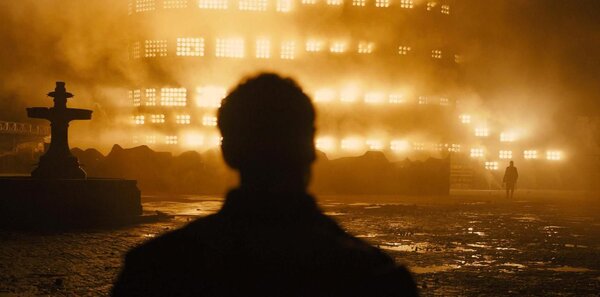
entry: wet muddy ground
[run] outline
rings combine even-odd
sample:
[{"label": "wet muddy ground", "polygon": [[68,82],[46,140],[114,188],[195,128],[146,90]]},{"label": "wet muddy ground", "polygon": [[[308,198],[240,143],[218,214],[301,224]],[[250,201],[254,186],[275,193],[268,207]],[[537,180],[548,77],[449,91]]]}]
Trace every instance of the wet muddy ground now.
[{"label": "wet muddy ground", "polygon": [[[352,233],[382,248],[401,262],[407,264],[414,273],[423,296],[600,296],[600,197],[578,198],[563,194],[550,197],[523,194],[515,200],[507,201],[498,193],[480,192],[464,196],[438,197],[320,197],[321,207]],[[57,295],[107,295],[120,268],[122,257],[127,250],[145,240],[182,225],[196,217],[210,214],[220,208],[221,200],[214,197],[180,197],[162,201],[163,197],[145,197],[145,210],[159,210],[177,215],[172,220],[117,229],[53,233],[31,233],[0,231],[0,296]]]}]

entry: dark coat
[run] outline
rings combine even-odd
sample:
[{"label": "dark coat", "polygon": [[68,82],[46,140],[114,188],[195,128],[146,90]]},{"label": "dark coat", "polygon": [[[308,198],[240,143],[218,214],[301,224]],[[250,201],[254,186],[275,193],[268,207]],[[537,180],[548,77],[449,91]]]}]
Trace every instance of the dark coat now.
[{"label": "dark coat", "polygon": [[515,184],[518,178],[518,172],[516,167],[512,166],[508,166],[505,171],[504,177],[503,178],[503,182],[510,184]]},{"label": "dark coat", "polygon": [[127,254],[124,267],[113,289],[112,296],[305,296],[309,297],[326,296],[417,296],[416,286],[409,272],[403,266],[397,266],[391,258],[378,249],[344,232],[333,220],[321,213],[311,196],[301,193],[280,197],[234,190],[230,192],[222,208],[218,213],[197,220],[178,230],[165,234],[134,249]]}]

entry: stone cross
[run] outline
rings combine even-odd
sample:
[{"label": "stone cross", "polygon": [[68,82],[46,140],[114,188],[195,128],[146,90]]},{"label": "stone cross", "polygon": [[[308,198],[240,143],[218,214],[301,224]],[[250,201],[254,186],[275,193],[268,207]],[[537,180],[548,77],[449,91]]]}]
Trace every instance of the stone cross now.
[{"label": "stone cross", "polygon": [[67,99],[74,96],[66,91],[64,82],[56,82],[56,86],[53,92],[48,93],[49,96],[54,98],[54,107],[49,108],[43,107],[39,107],[27,108],[28,117],[48,120],[51,124],[51,142],[48,151],[41,157],[37,168],[32,171],[31,175],[35,178],[60,179],[82,179],[86,178],[86,173],[80,166],[76,157],[71,154],[68,143],[68,130],[69,122],[73,120],[91,120],[92,110],[66,108]]}]

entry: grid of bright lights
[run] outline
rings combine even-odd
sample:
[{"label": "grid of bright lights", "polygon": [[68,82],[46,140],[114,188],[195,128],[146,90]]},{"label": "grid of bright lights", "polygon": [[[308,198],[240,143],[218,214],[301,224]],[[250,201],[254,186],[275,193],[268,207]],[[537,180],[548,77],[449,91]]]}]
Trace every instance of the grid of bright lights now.
[{"label": "grid of bright lights", "polygon": [[268,2],[267,0],[239,0],[239,4],[238,6],[239,10],[252,11],[265,11],[267,10]]},{"label": "grid of bright lights", "polygon": [[562,152],[560,151],[554,151],[550,150],[546,152],[546,159],[549,160],[554,161],[561,160],[562,158]]},{"label": "grid of bright lights", "polygon": [[309,39],[311,40],[306,41],[306,43],[305,50],[308,52],[318,52],[322,51],[324,46],[324,42],[319,40]]},{"label": "grid of bright lights", "polygon": [[401,152],[408,151],[411,147],[411,146],[408,141],[402,140],[392,140],[390,143],[390,150],[396,152]]},{"label": "grid of bright lights", "polygon": [[269,39],[267,38],[260,38],[256,40],[255,57],[261,59],[267,59],[271,57],[271,44]]},{"label": "grid of bright lights", "polygon": [[403,96],[399,94],[391,94],[387,97],[389,98],[388,102],[391,104],[401,104],[405,103],[404,96]]},{"label": "grid of bright lights", "polygon": [[438,59],[442,59],[442,51],[440,50],[432,50],[431,55],[432,58]]},{"label": "grid of bright lights", "polygon": [[163,0],[163,7],[167,9],[171,9],[186,8],[188,4],[188,0]]},{"label": "grid of bright lights", "polygon": [[487,170],[494,171],[499,170],[499,163],[495,161],[486,161],[484,164],[485,169]]},{"label": "grid of bright lights", "polygon": [[187,90],[184,88],[161,88],[161,106],[187,106]]},{"label": "grid of bright lights", "polygon": [[146,136],[146,143],[149,144],[155,144],[156,142],[156,136],[154,135],[150,135]]},{"label": "grid of bright lights", "polygon": [[145,124],[145,116],[143,115],[135,115],[137,116],[133,116],[133,123],[137,125],[141,125]]},{"label": "grid of bright lights", "polygon": [[152,114],[150,118],[151,119],[151,123],[158,124],[166,123],[165,122],[165,115],[163,114]]},{"label": "grid of bright lights", "polygon": [[221,106],[221,102],[224,97],[225,99],[226,93],[226,88],[218,86],[201,86],[196,89],[196,105],[199,107],[217,108]]},{"label": "grid of bright lights", "polygon": [[134,107],[139,107],[141,104],[141,90],[137,89],[138,90],[133,90],[129,91],[129,99],[132,103]]},{"label": "grid of bright lights", "polygon": [[475,136],[480,137],[488,137],[489,135],[489,129],[486,127],[479,127],[475,128]]},{"label": "grid of bright lights", "polygon": [[419,96],[418,99],[418,103],[419,105],[423,105],[428,104],[428,98],[425,96]]},{"label": "grid of bright lights", "polygon": [[204,38],[177,38],[177,43],[176,56],[204,56],[205,45],[204,42]]},{"label": "grid of bright lights", "polygon": [[215,52],[216,57],[235,58],[243,58],[245,55],[245,46],[244,39],[240,38],[218,38],[216,41],[216,54]]},{"label": "grid of bright lights", "polygon": [[470,156],[473,158],[479,158],[484,156],[484,149],[482,148],[471,148],[470,152]]},{"label": "grid of bright lights", "polygon": [[176,124],[185,125],[187,125],[191,123],[191,116],[189,115],[176,115]]},{"label": "grid of bright lights", "polygon": [[133,42],[130,47],[131,53],[131,58],[133,59],[137,59],[141,58],[141,46],[139,41],[135,41],[137,42]]},{"label": "grid of bright lights", "polygon": [[441,13],[444,14],[449,15],[450,13],[450,6],[448,5],[442,5],[441,8]]},{"label": "grid of bright lights", "polygon": [[208,115],[204,115],[202,119],[202,125],[204,126],[213,127],[217,126],[217,118],[216,116]]},{"label": "grid of bright lights", "polygon": [[512,151],[510,150],[500,150],[499,153],[499,158],[502,159],[512,159],[513,155]]},{"label": "grid of bright lights", "polygon": [[304,5],[315,5],[317,2],[317,0],[301,0],[301,3]]},{"label": "grid of bright lights", "polygon": [[293,5],[294,1],[292,0],[277,0],[276,9],[279,12],[285,12],[283,13],[289,12],[293,9]]},{"label": "grid of bright lights", "polygon": [[471,122],[471,115],[465,114],[461,114],[459,117],[459,118],[461,122],[461,123],[466,124],[470,124]]},{"label": "grid of bright lights", "polygon": [[223,10],[229,9],[228,8],[228,0],[199,0],[198,3],[198,7],[202,9]]},{"label": "grid of bright lights", "polygon": [[155,9],[155,0],[135,0],[135,9],[136,13],[143,12],[151,11]]},{"label": "grid of bright lights", "polygon": [[414,3],[413,0],[400,0],[400,7],[403,8],[408,8],[410,9],[414,7]]},{"label": "grid of bright lights", "polygon": [[399,46],[398,49],[398,54],[401,55],[406,55],[411,51],[411,47],[409,46]]},{"label": "grid of bright lights", "polygon": [[157,103],[156,96],[156,89],[152,88],[145,90],[145,98],[146,96],[145,105],[148,106],[156,106],[156,101]]},{"label": "grid of bright lights", "polygon": [[377,7],[386,8],[390,6],[390,0],[375,0],[375,6]]},{"label": "grid of bright lights", "polygon": [[527,159],[537,159],[538,157],[538,155],[537,150],[525,150],[524,153],[524,158]]},{"label": "grid of bright lights", "polygon": [[424,143],[416,142],[412,144],[413,150],[416,151],[425,151],[425,145]]},{"label": "grid of bright lights", "polygon": [[144,57],[146,58],[159,57],[166,57],[167,55],[167,40],[145,40],[145,53]]},{"label": "grid of bright lights", "polygon": [[449,99],[445,97],[441,97],[440,100],[440,105],[444,106],[448,106],[449,104]]},{"label": "grid of bright lights", "polygon": [[427,11],[432,11],[435,6],[437,6],[437,3],[435,2],[427,2],[426,7]]},{"label": "grid of bright lights", "polygon": [[358,53],[361,54],[370,54],[373,52],[374,48],[374,44],[373,42],[369,42],[361,41],[358,45]]},{"label": "grid of bright lights", "polygon": [[326,4],[332,6],[339,6],[343,5],[343,0],[326,0]]},{"label": "grid of bright lights", "polygon": [[178,144],[178,136],[174,135],[167,135],[169,136],[165,136],[165,144],[170,145],[174,145]]},{"label": "grid of bright lights", "polygon": [[280,58],[283,59],[287,60],[291,60],[295,59],[296,55],[296,42],[294,41],[283,41],[281,44]]},{"label": "grid of bright lights", "polygon": [[366,6],[366,0],[352,0],[352,6],[357,6],[362,7]]},{"label": "grid of bright lights", "polygon": [[341,41],[335,41],[331,43],[330,48],[330,52],[333,53],[342,53],[346,52],[347,48],[347,42]]}]

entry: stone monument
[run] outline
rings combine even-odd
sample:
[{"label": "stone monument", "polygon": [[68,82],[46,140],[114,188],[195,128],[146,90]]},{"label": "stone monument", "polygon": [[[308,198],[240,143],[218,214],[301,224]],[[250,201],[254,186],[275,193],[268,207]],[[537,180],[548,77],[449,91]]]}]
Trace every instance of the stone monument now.
[{"label": "stone monument", "polygon": [[41,107],[27,108],[28,117],[45,119],[51,122],[51,143],[46,153],[41,157],[37,166],[31,173],[31,177],[17,176],[0,176],[0,227],[17,228],[47,228],[113,226],[150,220],[142,216],[141,195],[135,180],[87,177],[76,157],[71,154],[68,143],[68,131],[69,123],[74,120],[91,120],[92,110],[67,108],[67,99],[74,96],[65,90],[65,82],[57,82],[55,90],[47,94],[54,99],[54,106],[50,108]]}]

